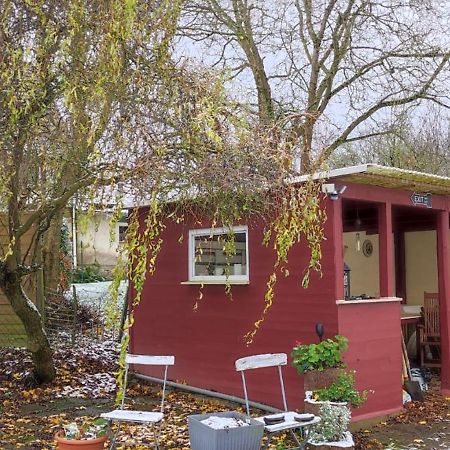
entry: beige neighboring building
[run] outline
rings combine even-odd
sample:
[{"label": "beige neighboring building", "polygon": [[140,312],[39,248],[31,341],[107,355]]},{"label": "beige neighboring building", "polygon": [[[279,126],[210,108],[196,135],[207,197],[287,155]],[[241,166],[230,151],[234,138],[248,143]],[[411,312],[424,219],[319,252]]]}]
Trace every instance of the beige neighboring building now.
[{"label": "beige neighboring building", "polygon": [[[77,223],[75,244],[77,249],[76,258],[76,264],[80,267],[92,265],[98,265],[102,274],[109,276],[116,263],[118,257],[121,244],[124,239],[127,227],[127,222],[119,222],[111,229],[112,212],[106,212],[98,211],[92,218],[88,218],[86,223],[80,224],[78,219]],[[69,224],[73,242],[73,234],[72,219]]]}]

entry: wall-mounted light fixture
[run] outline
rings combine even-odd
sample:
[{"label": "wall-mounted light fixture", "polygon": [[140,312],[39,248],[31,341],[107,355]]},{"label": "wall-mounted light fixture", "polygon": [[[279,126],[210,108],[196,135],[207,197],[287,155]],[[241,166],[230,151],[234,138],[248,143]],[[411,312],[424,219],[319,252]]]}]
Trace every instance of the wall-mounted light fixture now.
[{"label": "wall-mounted light fixture", "polygon": [[330,183],[324,183],[322,186],[322,192],[326,194],[330,199],[334,201],[338,199],[341,194],[343,194],[347,187],[348,186],[344,185],[338,188],[336,186],[334,183],[328,184]]},{"label": "wall-mounted light fixture", "polygon": [[324,332],[324,325],[321,323],[316,323],[315,328],[316,333],[319,338],[319,340],[321,343],[323,338]]}]

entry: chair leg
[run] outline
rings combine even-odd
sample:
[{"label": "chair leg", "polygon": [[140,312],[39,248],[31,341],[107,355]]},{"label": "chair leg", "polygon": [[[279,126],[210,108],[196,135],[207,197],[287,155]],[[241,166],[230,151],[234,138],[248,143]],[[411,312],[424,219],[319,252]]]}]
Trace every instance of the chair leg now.
[{"label": "chair leg", "polygon": [[293,439],[296,443],[299,448],[303,448],[302,445],[303,445],[298,438],[296,433],[295,433],[293,429],[289,430],[291,435]]},{"label": "chair leg", "polygon": [[111,441],[111,445],[109,448],[109,450],[115,450],[116,446],[116,442],[120,429],[121,422],[119,421],[117,425],[117,428],[113,436],[112,443]]},{"label": "chair leg", "polygon": [[269,447],[272,436],[272,434],[270,433],[268,433],[268,438],[266,443],[264,447],[262,448],[265,450],[267,450]]},{"label": "chair leg", "polygon": [[163,422],[162,420],[159,424],[158,429],[156,432],[156,427],[157,426],[153,425],[155,441],[155,450],[159,450],[159,441],[162,431]]},{"label": "chair leg", "polygon": [[[161,429],[161,427],[160,426],[158,431],[154,430],[155,444],[155,450],[159,450],[159,440]],[[156,428],[155,426],[154,428]]]}]

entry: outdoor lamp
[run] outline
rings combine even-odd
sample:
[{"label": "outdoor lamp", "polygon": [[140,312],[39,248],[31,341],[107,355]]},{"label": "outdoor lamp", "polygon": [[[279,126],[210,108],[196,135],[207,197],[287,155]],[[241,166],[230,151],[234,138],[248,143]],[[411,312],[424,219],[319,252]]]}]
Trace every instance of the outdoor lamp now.
[{"label": "outdoor lamp", "polygon": [[350,296],[350,271],[351,271],[348,265],[344,262],[344,298],[345,300],[349,300]]},{"label": "outdoor lamp", "polygon": [[324,334],[324,325],[321,323],[316,323],[315,328],[316,334],[318,335],[320,343],[322,340],[322,338]]}]

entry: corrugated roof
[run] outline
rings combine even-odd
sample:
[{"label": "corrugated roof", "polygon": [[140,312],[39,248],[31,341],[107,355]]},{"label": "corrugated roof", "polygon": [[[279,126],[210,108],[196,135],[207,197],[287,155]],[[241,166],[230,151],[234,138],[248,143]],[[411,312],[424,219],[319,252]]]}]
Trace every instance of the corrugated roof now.
[{"label": "corrugated roof", "polygon": [[[394,188],[408,190],[412,191],[416,190],[429,192],[433,194],[450,195],[450,177],[439,176],[437,175],[385,166],[374,164],[364,164],[361,165],[335,169],[329,171],[319,172],[313,175],[313,179],[325,179],[340,178],[349,182],[379,186],[389,188]],[[308,176],[302,176],[294,179],[294,182],[300,182],[308,180]]]}]

